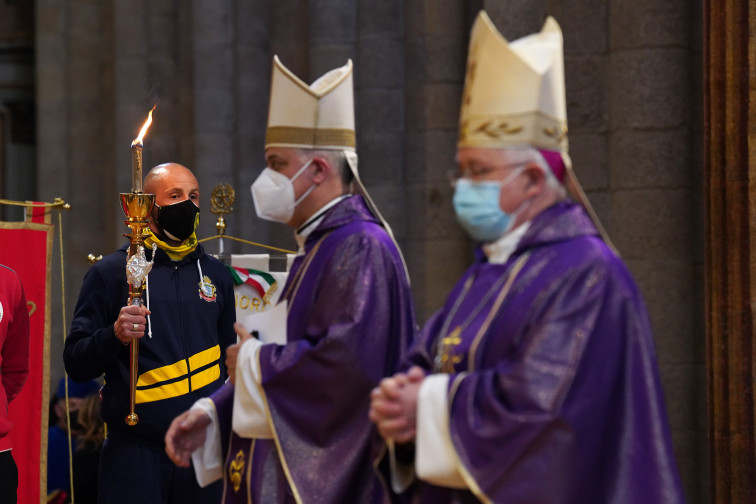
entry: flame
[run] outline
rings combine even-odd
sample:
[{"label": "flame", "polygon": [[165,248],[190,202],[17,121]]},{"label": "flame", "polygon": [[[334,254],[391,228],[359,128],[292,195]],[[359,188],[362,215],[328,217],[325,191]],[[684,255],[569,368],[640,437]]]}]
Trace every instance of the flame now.
[{"label": "flame", "polygon": [[155,104],[148,114],[148,118],[142,127],[139,134],[137,138],[132,141],[132,147],[136,145],[142,145],[143,138],[152,122],[152,113],[157,108]]}]

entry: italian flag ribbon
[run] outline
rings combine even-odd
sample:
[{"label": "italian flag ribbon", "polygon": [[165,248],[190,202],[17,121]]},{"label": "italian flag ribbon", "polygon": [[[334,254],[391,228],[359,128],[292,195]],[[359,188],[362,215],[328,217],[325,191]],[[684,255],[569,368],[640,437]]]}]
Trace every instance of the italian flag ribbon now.
[{"label": "italian flag ribbon", "polygon": [[227,265],[228,268],[233,278],[236,285],[240,285],[246,283],[255,289],[264,301],[269,302],[269,298],[277,289],[277,283],[274,277],[268,273],[259,270],[237,267]]}]

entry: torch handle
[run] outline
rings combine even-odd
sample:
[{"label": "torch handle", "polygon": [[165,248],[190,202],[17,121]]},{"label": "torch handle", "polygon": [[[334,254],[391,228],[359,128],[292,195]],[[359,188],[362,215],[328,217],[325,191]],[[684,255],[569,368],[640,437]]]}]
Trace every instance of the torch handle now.
[{"label": "torch handle", "polygon": [[[152,264],[146,261],[143,246],[145,238],[149,235],[149,217],[155,201],[155,195],[138,192],[120,194],[123,212],[127,217],[126,224],[132,232],[127,235],[130,240],[129,254],[126,264],[126,275],[129,286],[129,304],[133,306],[141,306],[143,286]],[[125,422],[130,426],[136,425],[139,419],[135,411],[135,404],[136,386],[138,379],[138,355],[139,345],[138,340],[133,340],[130,344],[130,411]],[[133,180],[140,182],[139,188],[141,192],[141,174]]]},{"label": "torch handle", "polygon": [[[129,345],[129,349],[130,391],[130,411],[125,420],[129,426],[133,426],[137,424],[139,420],[138,416],[135,411],[135,401],[136,387],[138,376],[138,363],[139,341],[138,339],[132,339]],[[142,306],[142,301],[140,297],[129,300],[132,306]]]}]

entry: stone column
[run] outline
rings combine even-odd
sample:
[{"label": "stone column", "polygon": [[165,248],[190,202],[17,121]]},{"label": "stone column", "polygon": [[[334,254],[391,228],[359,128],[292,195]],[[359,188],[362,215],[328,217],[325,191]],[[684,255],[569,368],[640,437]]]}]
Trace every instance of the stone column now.
[{"label": "stone column", "polygon": [[[97,255],[107,255],[125,242],[119,235],[128,232],[123,213],[118,204],[118,194],[130,191],[132,183],[131,172],[131,153],[130,144],[136,138],[154,103],[148,96],[148,76],[147,59],[149,52],[147,17],[144,0],[138,0],[134,2],[116,2],[112,3],[114,77],[112,85],[114,118],[111,155],[112,163],[111,170],[115,180],[114,186],[108,192],[108,197],[114,200],[117,206],[112,216],[112,229],[121,233],[112,233],[101,251],[91,251]],[[160,109],[155,111],[153,124],[148,131],[143,141],[145,147],[143,153],[143,176],[152,167],[155,145],[161,136],[158,132],[167,130],[163,124],[167,122],[163,111],[162,104],[158,103]]]},{"label": "stone column", "polygon": [[369,0],[361,0],[358,4],[358,26],[357,57],[355,61],[355,71],[357,130],[357,141],[359,156],[359,169],[362,180],[380,211],[391,227],[400,247],[404,245],[406,236],[405,224],[406,209],[402,187],[404,170],[404,113],[405,109],[404,78],[404,2],[392,0],[377,3]]},{"label": "stone column", "polygon": [[464,233],[456,223],[451,202],[452,192],[447,174],[456,169],[455,159],[458,123],[469,35],[472,21],[471,4],[465,1],[419,0],[405,3],[405,121],[404,174],[407,236],[404,249],[411,277],[418,320],[421,324],[437,309],[441,307],[452,287],[472,260],[472,248]]},{"label": "stone column", "polygon": [[[268,228],[272,226],[285,227],[280,225],[265,223],[256,217],[250,190],[250,186],[265,165],[264,150],[272,60],[269,43],[271,12],[274,8],[268,0],[260,0],[253,2],[235,2],[234,29],[236,34],[234,47],[235,71],[235,94],[234,143],[235,157],[233,181],[228,181],[236,188],[236,200],[233,214],[228,218],[229,234],[268,244],[271,239]],[[235,246],[229,243],[229,247],[239,253],[263,253],[267,251],[239,244]],[[292,238],[288,234],[283,245],[291,247]]]},{"label": "stone column", "polygon": [[648,307],[654,331],[676,456],[686,492],[691,500],[699,495],[706,456],[703,434],[705,430],[705,403],[701,394],[704,339],[700,295],[702,284],[696,276],[695,218],[700,215],[695,209],[698,170],[692,162],[691,113],[691,27],[693,14],[686,1],[612,0],[609,4],[609,128],[609,159],[611,230],[616,245],[638,282]]},{"label": "stone column", "polygon": [[487,13],[501,33],[509,40],[513,40],[535,32],[539,30],[547,15],[546,8],[546,0],[483,0],[482,4]]},{"label": "stone column", "polygon": [[609,27],[607,23],[608,5],[604,0],[590,0],[579,4],[569,4],[569,8],[552,5],[547,12],[556,17],[563,30],[565,49],[565,70],[570,151],[574,169],[594,209],[611,236],[612,227],[610,199],[609,162],[609,92],[607,83],[609,70]]},{"label": "stone column", "polygon": [[68,58],[67,35],[67,2],[63,0],[41,0],[36,3],[36,57],[37,93],[36,98],[38,119],[37,134],[37,158],[40,199],[51,200],[58,195],[68,197],[68,187],[69,160],[67,155],[68,133],[68,101],[67,62]]},{"label": "stone column", "polygon": [[[265,130],[267,122],[270,80],[273,56],[277,54],[284,65],[305,82],[311,81],[309,33],[310,6],[306,0],[274,0],[269,2],[268,15],[266,20],[268,33],[266,61],[259,75],[262,95],[259,104],[260,138],[259,143],[260,155],[252,169],[250,183],[256,178],[265,166],[264,153]],[[253,237],[263,243],[296,251],[296,244],[293,238],[293,231],[288,227],[279,223],[263,221],[255,216],[247,220],[245,227],[251,231]],[[251,197],[248,185],[243,188],[251,204]]]},{"label": "stone column", "polygon": [[[51,201],[57,196],[69,198],[69,159],[67,155],[68,134],[67,71],[66,65],[68,53],[66,41],[66,2],[61,0],[44,0],[36,3],[36,74],[37,148],[38,198],[43,201]],[[66,301],[57,295],[52,295],[51,300],[51,320],[60,320],[58,327],[51,325],[50,344],[50,378],[53,382],[63,375],[62,359],[53,359],[55,355],[62,355],[63,340],[68,330],[61,321],[62,305],[70,302],[72,296],[68,295]],[[61,293],[61,271],[59,261],[53,261],[51,275],[51,293]],[[64,230],[68,232],[69,212],[63,214]],[[73,291],[69,281],[68,292]],[[59,253],[59,243],[54,249]]]},{"label": "stone column", "polygon": [[[58,317],[64,300],[53,294],[51,310],[58,323],[53,325],[51,336],[51,377],[56,380],[63,372],[61,359],[63,335],[67,332],[81,280],[88,267],[86,256],[90,253],[107,253],[111,244],[112,226],[119,204],[115,188],[112,152],[113,118],[111,105],[113,82],[111,16],[110,4],[83,2],[60,2],[52,0],[37,3],[37,36],[38,49],[37,74],[38,132],[38,198],[50,202],[56,195],[65,198],[73,208],[63,214],[64,247],[66,264],[66,325]],[[58,264],[54,261],[52,276],[54,293],[60,292]]]},{"label": "stone column", "polygon": [[309,84],[324,73],[345,63],[348,58],[355,59],[355,46],[357,38],[357,3],[352,0],[310,0],[308,4],[308,30]]},{"label": "stone column", "polygon": [[[224,182],[233,183],[236,163],[235,135],[236,117],[236,76],[235,59],[236,17],[235,6],[233,0],[194,0],[192,14],[193,52],[192,56],[194,92],[193,97],[194,119],[193,145],[194,155],[194,172],[200,184],[202,195],[202,217],[198,234],[202,236],[215,236],[215,219],[208,205],[210,192],[215,184]],[[217,252],[217,244],[211,241],[208,245],[210,251]]]}]

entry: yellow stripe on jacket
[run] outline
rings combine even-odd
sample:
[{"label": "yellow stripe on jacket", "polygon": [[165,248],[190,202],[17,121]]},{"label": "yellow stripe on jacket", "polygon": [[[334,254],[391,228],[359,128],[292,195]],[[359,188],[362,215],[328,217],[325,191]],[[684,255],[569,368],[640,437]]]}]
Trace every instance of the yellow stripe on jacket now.
[{"label": "yellow stripe on jacket", "polygon": [[212,383],[220,377],[220,358],[221,354],[219,344],[197,353],[183,360],[145,372],[138,377],[135,399],[136,404],[167,399],[183,395]]}]

